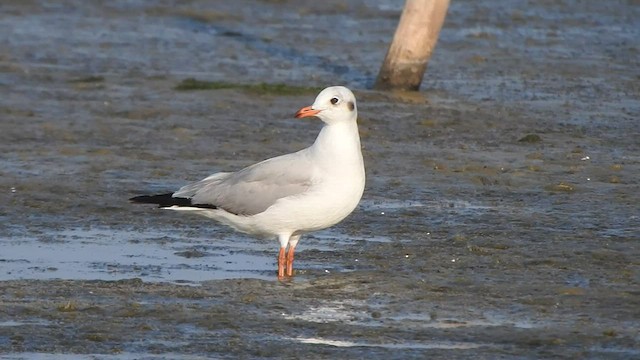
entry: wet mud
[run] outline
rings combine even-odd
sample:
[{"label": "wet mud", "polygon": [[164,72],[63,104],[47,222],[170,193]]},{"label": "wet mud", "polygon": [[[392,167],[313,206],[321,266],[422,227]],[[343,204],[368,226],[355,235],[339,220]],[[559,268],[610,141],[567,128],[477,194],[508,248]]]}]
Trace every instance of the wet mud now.
[{"label": "wet mud", "polygon": [[[640,357],[640,120],[639,8],[637,2],[453,1],[420,93],[384,93],[370,90],[403,4],[399,1],[291,1],[89,2],[4,1],[0,6],[0,298],[0,359],[331,358],[407,359],[588,358],[626,359]],[[320,128],[319,122],[291,119],[296,110],[313,102],[316,89],[338,84],[350,86],[358,97],[359,119],[368,179],[361,205],[343,224],[303,237],[297,252],[295,277],[290,281],[275,280],[276,241],[250,238],[201,218],[127,203],[130,196],[170,190],[217,171],[237,169],[260,160],[309,146]]]}]

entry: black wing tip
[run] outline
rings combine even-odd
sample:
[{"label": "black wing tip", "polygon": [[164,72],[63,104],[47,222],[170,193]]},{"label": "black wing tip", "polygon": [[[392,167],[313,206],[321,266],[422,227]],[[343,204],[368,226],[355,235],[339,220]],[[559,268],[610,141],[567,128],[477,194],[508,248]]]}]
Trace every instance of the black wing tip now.
[{"label": "black wing tip", "polygon": [[158,207],[163,208],[175,206],[182,207],[193,207],[214,209],[218,208],[216,206],[208,204],[193,204],[189,198],[173,197],[173,193],[165,193],[167,194],[151,195],[134,196],[128,200],[133,203],[152,204],[158,205]]},{"label": "black wing tip", "polygon": [[165,193],[167,194],[151,195],[145,195],[133,197],[128,200],[133,203],[156,204],[160,207],[181,206],[191,206],[191,200],[187,198],[172,197],[173,193]]}]

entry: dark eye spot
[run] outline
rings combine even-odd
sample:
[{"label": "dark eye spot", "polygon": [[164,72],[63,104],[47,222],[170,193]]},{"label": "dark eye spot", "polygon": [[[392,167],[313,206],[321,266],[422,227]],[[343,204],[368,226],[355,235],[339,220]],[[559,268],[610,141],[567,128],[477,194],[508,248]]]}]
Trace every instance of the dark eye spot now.
[{"label": "dark eye spot", "polygon": [[332,97],[334,98],[331,98],[330,102],[332,103],[330,104],[336,105],[339,101],[340,100],[336,97]]},{"label": "dark eye spot", "polygon": [[347,104],[349,110],[352,111],[354,110],[355,106],[354,102],[350,101]]}]

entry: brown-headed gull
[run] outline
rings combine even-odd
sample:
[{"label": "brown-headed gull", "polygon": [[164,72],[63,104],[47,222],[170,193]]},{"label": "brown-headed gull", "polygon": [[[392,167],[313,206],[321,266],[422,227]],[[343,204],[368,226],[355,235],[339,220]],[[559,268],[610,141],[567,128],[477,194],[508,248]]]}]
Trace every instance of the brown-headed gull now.
[{"label": "brown-headed gull", "polygon": [[221,172],[213,174],[200,181],[189,184],[172,193],[157,195],[132,197],[131,202],[158,204],[161,208],[190,211],[213,219],[244,233],[272,238],[277,237],[280,243],[278,262],[278,279],[293,276],[293,262],[295,248],[303,234],[329,227],[338,223],[350,214],[357,206],[363,193],[365,184],[365,172],[357,123],[356,99],[348,88],[341,86],[332,86],[321,91],[312,105],[302,108],[295,114],[295,118],[316,117],[323,121],[324,125],[314,143],[309,147],[297,152],[268,159],[235,172]]}]

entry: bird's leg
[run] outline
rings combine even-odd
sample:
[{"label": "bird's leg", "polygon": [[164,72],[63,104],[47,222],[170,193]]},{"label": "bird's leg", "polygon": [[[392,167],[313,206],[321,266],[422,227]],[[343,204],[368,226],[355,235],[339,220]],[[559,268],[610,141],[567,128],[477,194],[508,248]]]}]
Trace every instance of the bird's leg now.
[{"label": "bird's leg", "polygon": [[291,235],[289,234],[281,234],[277,237],[280,243],[280,249],[278,259],[278,279],[282,280],[285,276],[286,260],[286,247],[290,241]]},{"label": "bird's leg", "polygon": [[293,235],[289,240],[288,246],[289,246],[286,256],[286,276],[290,277],[293,276],[293,265],[295,248],[301,236],[302,235]]},{"label": "bird's leg", "polygon": [[290,277],[293,276],[293,266],[294,254],[295,248],[290,246],[287,253],[286,258],[286,276]]},{"label": "bird's leg", "polygon": [[285,247],[281,247],[279,252],[278,261],[278,277],[279,279],[283,279],[285,275],[286,258],[285,257]]}]

